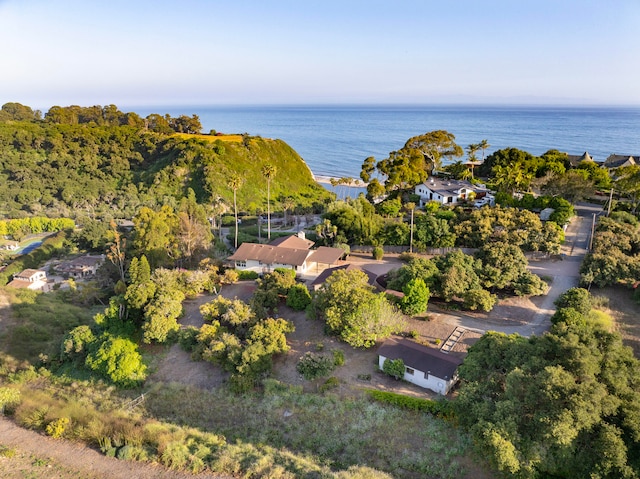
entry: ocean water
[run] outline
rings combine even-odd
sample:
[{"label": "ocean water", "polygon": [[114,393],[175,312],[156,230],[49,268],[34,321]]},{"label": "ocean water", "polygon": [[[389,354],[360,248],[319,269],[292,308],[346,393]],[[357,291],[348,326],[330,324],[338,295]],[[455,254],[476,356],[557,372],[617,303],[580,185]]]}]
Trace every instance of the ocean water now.
[{"label": "ocean water", "polygon": [[185,106],[165,108],[134,107],[130,109],[144,116],[150,113],[168,113],[173,116],[197,114],[205,132],[242,133],[282,139],[298,152],[316,175],[358,178],[363,160],[371,155],[379,160],[387,157],[390,152],[401,148],[410,137],[434,130],[445,130],[455,135],[457,143],[462,147],[486,139],[490,145],[485,154],[507,147],[522,149],[534,155],[540,155],[552,148],[572,154],[582,154],[587,150],[596,161],[603,161],[611,154],[640,155],[640,108],[570,107],[402,106],[244,106],[204,107]]}]

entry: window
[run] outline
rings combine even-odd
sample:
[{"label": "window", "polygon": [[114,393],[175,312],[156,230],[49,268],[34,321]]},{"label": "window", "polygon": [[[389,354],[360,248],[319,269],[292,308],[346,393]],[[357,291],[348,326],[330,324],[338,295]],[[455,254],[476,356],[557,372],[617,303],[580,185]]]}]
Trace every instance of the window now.
[{"label": "window", "polygon": [[235,263],[237,268],[242,268],[246,267],[246,261],[236,261]]},{"label": "window", "polygon": [[414,375],[414,369],[408,367],[404,368],[406,369],[406,374],[413,375]]}]

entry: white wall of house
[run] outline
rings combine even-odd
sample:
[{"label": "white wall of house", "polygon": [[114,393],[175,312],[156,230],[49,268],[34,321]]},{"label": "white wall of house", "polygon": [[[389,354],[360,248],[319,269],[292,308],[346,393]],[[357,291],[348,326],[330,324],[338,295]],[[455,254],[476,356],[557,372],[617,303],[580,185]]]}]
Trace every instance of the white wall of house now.
[{"label": "white wall of house", "polygon": [[[420,387],[431,390],[442,395],[446,395],[457,381],[457,376],[448,380],[442,379],[425,372],[417,370],[405,365],[405,374],[403,379]],[[381,355],[379,357],[379,369],[383,370],[384,361],[388,358]]]},{"label": "white wall of house", "polygon": [[297,267],[289,264],[282,264],[278,263],[270,264],[264,264],[256,260],[248,260],[245,262],[235,261],[235,268],[239,270],[245,270],[254,271],[258,273],[261,273],[265,271],[272,271],[278,268],[290,269],[294,269],[296,273],[303,274],[307,271],[307,266],[306,262],[302,265]]}]

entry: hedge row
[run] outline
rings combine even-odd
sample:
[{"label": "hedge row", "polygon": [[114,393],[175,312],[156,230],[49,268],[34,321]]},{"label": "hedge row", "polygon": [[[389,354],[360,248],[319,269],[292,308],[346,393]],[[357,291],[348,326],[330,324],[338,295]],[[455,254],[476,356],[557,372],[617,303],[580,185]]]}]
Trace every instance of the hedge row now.
[{"label": "hedge row", "polygon": [[452,405],[447,401],[438,401],[407,396],[390,392],[370,389],[366,391],[371,398],[380,402],[394,405],[404,409],[429,413],[435,416],[447,419],[454,416]]}]

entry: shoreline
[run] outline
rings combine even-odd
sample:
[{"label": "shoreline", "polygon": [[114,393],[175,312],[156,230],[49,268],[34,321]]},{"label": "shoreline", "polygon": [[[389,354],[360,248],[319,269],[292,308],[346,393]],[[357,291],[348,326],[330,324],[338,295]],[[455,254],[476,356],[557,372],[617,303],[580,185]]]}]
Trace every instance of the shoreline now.
[{"label": "shoreline", "polygon": [[[331,180],[339,180],[342,178],[325,175],[317,175],[313,174],[313,177],[316,182],[322,184],[327,184],[331,185]],[[357,187],[366,188],[368,184],[357,178],[350,178],[353,180],[349,183],[340,183],[338,186]]]}]

